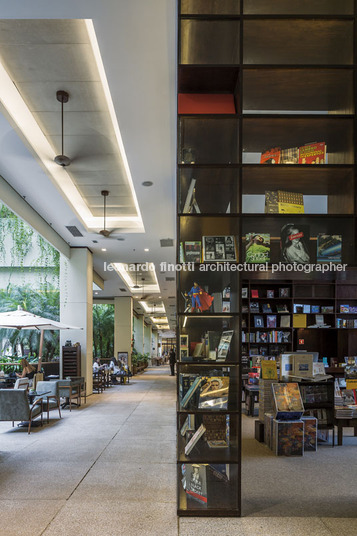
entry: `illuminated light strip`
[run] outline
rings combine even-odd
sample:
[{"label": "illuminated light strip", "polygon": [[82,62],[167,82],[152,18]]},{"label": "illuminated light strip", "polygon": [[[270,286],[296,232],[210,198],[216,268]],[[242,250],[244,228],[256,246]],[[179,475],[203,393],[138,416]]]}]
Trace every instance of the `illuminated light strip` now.
[{"label": "illuminated light strip", "polygon": [[[151,313],[152,311],[152,306],[149,306],[145,301],[139,300],[138,302],[143,308],[146,313]],[[166,313],[166,311],[164,305],[162,306],[160,308],[160,306],[156,308],[156,312],[159,313]]]},{"label": "illuminated light strip", "polygon": [[[134,294],[142,293],[142,286],[138,289],[133,288],[136,283],[135,271],[131,271],[127,270],[127,266],[133,265],[136,263],[123,264],[125,263],[112,263],[112,265],[117,272],[123,280],[128,289]],[[160,293],[160,289],[157,278],[155,269],[155,265],[152,263],[148,263],[149,270],[148,273],[152,274],[154,278],[155,282],[154,284],[145,284],[145,291],[152,293]],[[134,281],[131,275],[131,273],[134,277]],[[152,312],[151,310],[146,312]],[[160,310],[156,312],[161,312]]]},{"label": "illuminated light strip", "polygon": [[157,324],[167,324],[169,323],[167,317],[161,317],[159,318],[151,317],[152,322],[156,323]]},{"label": "illuminated light strip", "polygon": [[[35,119],[2,63],[0,61],[0,101],[7,115],[17,126],[53,180],[57,188],[64,196],[85,227],[89,229],[96,229],[102,227],[102,217],[94,217],[82,196],[69,175],[65,169],[57,165],[54,161],[56,154]],[[123,143],[101,57],[92,20],[85,19],[85,22],[93,53],[102,83],[110,117],[117,140],[120,153],[138,216],[125,216],[118,218],[108,217],[107,221],[117,227],[122,227],[121,222],[131,224],[127,226],[139,231],[144,231],[144,227]]]}]

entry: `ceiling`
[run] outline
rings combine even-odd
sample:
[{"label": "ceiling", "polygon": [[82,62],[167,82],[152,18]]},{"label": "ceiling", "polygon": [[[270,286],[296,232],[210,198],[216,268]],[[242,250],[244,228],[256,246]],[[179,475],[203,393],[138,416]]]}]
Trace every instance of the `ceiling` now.
[{"label": "ceiling", "polygon": [[[85,0],[64,0],[57,4],[34,0],[30,4],[24,2],[0,0],[0,59],[55,154],[61,153],[60,103],[56,99],[56,90],[65,89],[70,95],[69,102],[64,105],[65,152],[73,161],[69,167],[56,171],[65,173],[72,190],[61,190],[61,183],[40,160],[30,142],[5,110],[0,115],[0,173],[27,202],[72,246],[88,246],[94,253],[94,269],[105,281],[104,289],[95,297],[104,298],[129,295],[118,289],[125,287],[117,272],[105,270],[109,263],[155,263],[160,292],[152,298],[158,302],[158,295],[162,296],[167,312],[174,314],[175,281],[170,281],[174,273],[160,270],[160,262],[175,263],[175,247],[160,247],[160,239],[175,238],[176,80],[176,0]],[[110,93],[109,100],[100,77],[100,62],[96,64],[88,38],[88,24],[84,19],[92,21]],[[108,240],[97,233],[102,228],[103,200],[99,192],[107,188],[108,227],[117,229]],[[75,239],[65,226],[76,226],[83,236]],[[142,186],[143,181],[152,181],[152,187]],[[111,116],[111,101],[115,114]],[[169,322],[174,326],[174,315]]]}]

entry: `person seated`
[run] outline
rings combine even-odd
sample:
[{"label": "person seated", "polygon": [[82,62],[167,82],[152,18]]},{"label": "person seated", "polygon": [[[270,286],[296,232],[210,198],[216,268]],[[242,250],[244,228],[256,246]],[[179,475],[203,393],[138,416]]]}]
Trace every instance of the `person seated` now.
[{"label": "person seated", "polygon": [[36,369],[24,358],[20,360],[20,365],[22,368],[22,373],[16,373],[16,376],[20,378],[27,378],[30,380],[32,380],[36,372]]},{"label": "person seated", "polygon": [[97,373],[105,368],[103,364],[102,366],[100,363],[100,359],[99,358],[95,358],[93,364],[93,373]]},{"label": "person seated", "polygon": [[111,361],[109,366],[112,372],[111,375],[111,379],[113,384],[119,384],[118,379],[120,379],[120,383],[123,384],[124,382],[124,377],[126,374],[125,370],[121,361],[117,361],[115,357],[113,357]]}]

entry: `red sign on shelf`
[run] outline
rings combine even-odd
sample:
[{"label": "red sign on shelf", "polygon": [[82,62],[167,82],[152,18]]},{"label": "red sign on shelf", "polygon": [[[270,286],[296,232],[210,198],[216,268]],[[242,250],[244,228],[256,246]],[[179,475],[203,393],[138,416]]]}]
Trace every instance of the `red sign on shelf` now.
[{"label": "red sign on shelf", "polygon": [[299,339],[299,345],[304,345],[304,339]]}]

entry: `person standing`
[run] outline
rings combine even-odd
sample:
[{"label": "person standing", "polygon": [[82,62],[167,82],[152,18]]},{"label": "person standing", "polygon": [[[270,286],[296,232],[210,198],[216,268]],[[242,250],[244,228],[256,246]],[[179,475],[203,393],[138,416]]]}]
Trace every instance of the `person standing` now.
[{"label": "person standing", "polygon": [[169,360],[171,372],[171,376],[174,376],[175,374],[175,369],[176,357],[175,353],[174,348],[171,348],[169,356]]}]

